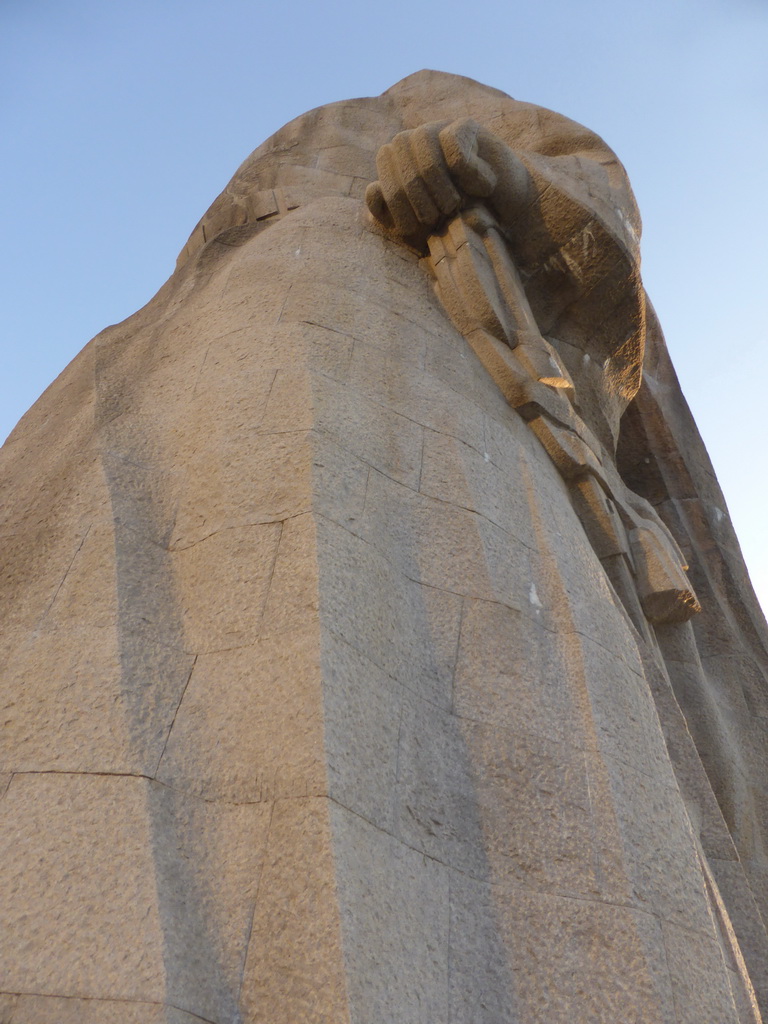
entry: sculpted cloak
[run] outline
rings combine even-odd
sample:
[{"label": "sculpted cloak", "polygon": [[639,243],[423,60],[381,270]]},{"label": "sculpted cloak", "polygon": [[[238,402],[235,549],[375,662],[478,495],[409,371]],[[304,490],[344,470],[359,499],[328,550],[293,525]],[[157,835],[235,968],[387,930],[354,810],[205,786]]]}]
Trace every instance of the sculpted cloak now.
[{"label": "sculpted cloak", "polygon": [[[2,451],[2,753],[0,761],[0,1017],[11,1024],[70,1022],[450,1024],[740,1024],[768,1014],[766,750],[768,638],[713,471],[682,395],[638,274],[639,216],[621,164],[600,139],[567,119],[457,76],[421,71],[376,98],[333,104],[297,118],[252,154],[195,229],[171,278],[147,307],[93,339],[22,420]],[[459,147],[456,213],[417,238],[394,227],[403,194],[419,205],[433,164],[403,177],[403,143]],[[509,222],[479,170],[483,144],[512,153],[528,196]]]}]

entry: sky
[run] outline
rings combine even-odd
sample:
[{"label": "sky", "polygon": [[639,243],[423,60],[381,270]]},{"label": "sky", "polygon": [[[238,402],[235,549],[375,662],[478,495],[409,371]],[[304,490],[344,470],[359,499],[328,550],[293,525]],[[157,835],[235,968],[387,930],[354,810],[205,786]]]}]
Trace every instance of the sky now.
[{"label": "sky", "polygon": [[0,179],[4,201],[0,255],[0,440],[91,337],[144,305],[166,280],[192,228],[250,151],[290,119],[323,103],[378,93],[424,66],[466,75],[525,100],[556,110],[588,126],[612,145],[627,169],[643,215],[643,276],[660,318],[682,386],[713,460],[759,599],[768,610],[768,467],[763,358],[768,346],[768,244],[768,0],[391,0],[386,3],[229,0],[0,0]]}]

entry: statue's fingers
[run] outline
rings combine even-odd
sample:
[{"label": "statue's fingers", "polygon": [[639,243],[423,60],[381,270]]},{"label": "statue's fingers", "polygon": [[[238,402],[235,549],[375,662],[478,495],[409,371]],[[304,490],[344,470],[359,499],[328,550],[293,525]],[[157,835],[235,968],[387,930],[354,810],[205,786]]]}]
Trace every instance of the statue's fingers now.
[{"label": "statue's fingers", "polygon": [[478,136],[482,130],[480,125],[471,118],[465,118],[454,122],[440,131],[439,139],[446,162],[461,188],[469,195],[481,197],[489,196],[493,191],[497,182],[497,176],[489,164],[478,155]]},{"label": "statue's fingers", "polygon": [[436,126],[424,124],[408,133],[408,143],[415,163],[419,173],[442,216],[450,216],[460,207],[461,196],[453,184],[441,147]]},{"label": "statue's fingers", "polygon": [[391,150],[404,191],[416,217],[421,224],[431,228],[441,219],[441,212],[436,205],[422,176],[410,143],[411,131],[404,131],[395,136],[391,144]]},{"label": "statue's fingers", "polygon": [[405,237],[417,235],[420,229],[419,221],[408,197],[398,169],[397,162],[392,144],[386,144],[379,149],[376,160],[382,195],[395,229]]}]

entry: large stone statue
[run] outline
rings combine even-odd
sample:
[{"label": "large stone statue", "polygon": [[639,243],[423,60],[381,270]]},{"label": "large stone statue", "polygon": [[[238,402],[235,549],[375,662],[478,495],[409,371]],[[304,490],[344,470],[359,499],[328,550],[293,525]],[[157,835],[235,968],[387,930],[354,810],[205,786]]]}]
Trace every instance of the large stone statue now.
[{"label": "large stone statue", "polygon": [[3,449],[2,722],[0,825],[0,1020],[5,1024],[299,1024],[755,1024],[768,1017],[768,639],[712,469],[687,409],[638,274],[639,216],[621,164],[600,139],[567,119],[456,76],[421,71],[377,98],[334,104],[297,118],[249,157],[194,231],[170,280],[144,309],[95,338],[28,413]]}]

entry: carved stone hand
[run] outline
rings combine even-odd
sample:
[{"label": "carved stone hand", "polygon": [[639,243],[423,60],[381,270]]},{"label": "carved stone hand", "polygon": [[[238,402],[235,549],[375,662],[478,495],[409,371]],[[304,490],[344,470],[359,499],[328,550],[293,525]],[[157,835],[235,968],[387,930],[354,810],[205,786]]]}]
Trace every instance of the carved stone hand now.
[{"label": "carved stone hand", "polygon": [[441,122],[427,124],[401,132],[379,150],[377,157],[378,180],[371,183],[366,192],[366,202],[374,218],[387,230],[417,248],[424,249],[429,235],[435,233],[444,222],[478,199],[486,200],[505,227],[513,225],[516,213],[530,200],[531,186],[529,172],[510,149],[491,132],[469,117],[449,123]]}]

